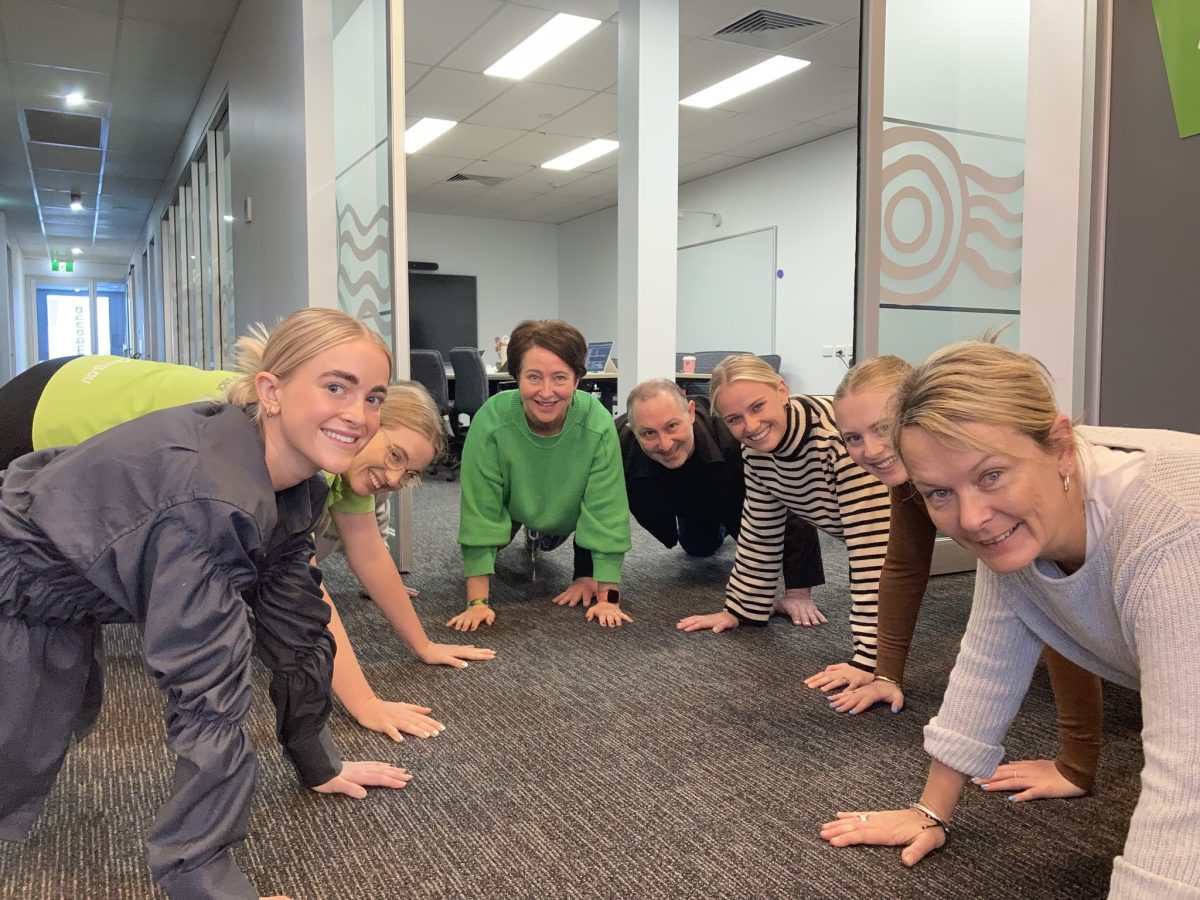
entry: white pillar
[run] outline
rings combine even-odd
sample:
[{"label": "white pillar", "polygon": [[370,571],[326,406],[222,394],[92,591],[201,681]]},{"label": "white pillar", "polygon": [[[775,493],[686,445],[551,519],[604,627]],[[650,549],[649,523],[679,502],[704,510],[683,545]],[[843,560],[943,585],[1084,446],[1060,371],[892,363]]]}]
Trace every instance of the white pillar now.
[{"label": "white pillar", "polygon": [[1020,349],[1043,361],[1054,378],[1059,408],[1074,415],[1083,411],[1091,204],[1096,0],[1069,4],[1055,0],[1030,0],[1029,53],[1020,334]]},{"label": "white pillar", "polygon": [[678,0],[620,0],[619,24],[618,289],[619,396],[622,403],[626,394],[637,382],[653,377],[672,377],[674,370],[676,319],[678,167]]}]

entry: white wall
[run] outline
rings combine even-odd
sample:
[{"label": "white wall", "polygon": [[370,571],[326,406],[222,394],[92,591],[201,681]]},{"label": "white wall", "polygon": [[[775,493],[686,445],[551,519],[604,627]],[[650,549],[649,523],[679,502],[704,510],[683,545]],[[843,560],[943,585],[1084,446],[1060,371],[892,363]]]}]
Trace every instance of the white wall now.
[{"label": "white wall", "polygon": [[[558,238],[556,225],[410,212],[408,219],[409,260],[434,262],[439,265],[438,274],[473,275],[477,280],[479,346],[486,349],[485,360],[490,364],[496,361],[491,349],[494,337],[509,333],[520,320],[530,318],[552,318],[560,316]],[[615,304],[615,228],[612,271]]]},{"label": "white wall", "polygon": [[[333,279],[336,268],[336,245],[331,239],[327,256],[309,260],[310,219],[322,218],[331,235],[335,216],[332,195],[332,151],[320,155],[330,172],[315,172],[306,157],[306,140],[320,124],[306,122],[304,39],[302,20],[295,0],[243,0],[210,73],[163,189],[148,220],[144,241],[158,235],[161,216],[173,197],[179,177],[202,140],[227,90],[229,102],[233,207],[240,216],[246,196],[253,198],[253,222],[235,224],[233,254],[237,330],[242,333],[255,321],[270,323],[290,312],[309,305],[334,306]],[[322,281],[321,297],[310,297],[310,271],[314,266]],[[329,0],[305,0],[304,16],[317,16],[321,5],[328,7]],[[326,96],[319,105],[323,111],[331,101]]]},{"label": "white wall", "polygon": [[[794,392],[831,393],[846,372],[841,360],[821,357],[822,345],[853,343],[856,223],[857,131],[850,130],[680,186],[678,207],[721,213],[723,224],[716,229],[707,216],[686,216],[679,224],[679,245],[688,245],[770,226],[778,227],[777,265],[785,274],[776,284],[776,352],[782,355],[783,373]],[[559,315],[579,327],[590,340],[614,338],[617,332],[616,209],[608,209],[559,226],[558,255]]]}]

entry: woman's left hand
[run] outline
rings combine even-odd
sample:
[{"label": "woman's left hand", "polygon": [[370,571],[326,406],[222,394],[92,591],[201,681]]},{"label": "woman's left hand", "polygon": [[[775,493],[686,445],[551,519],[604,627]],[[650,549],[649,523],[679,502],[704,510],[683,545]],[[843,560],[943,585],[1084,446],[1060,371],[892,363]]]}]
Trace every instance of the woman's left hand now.
[{"label": "woman's left hand", "polygon": [[379,761],[367,762],[344,762],[341,773],[322,785],[312,788],[315,792],[327,794],[339,793],[359,799],[367,797],[366,787],[385,787],[398,789],[406,787],[412,776],[403,769]]},{"label": "woman's left hand", "polygon": [[464,669],[468,664],[465,660],[489,660],[495,657],[495,650],[469,645],[443,644],[430,642],[419,655],[422,662],[431,665],[445,665]]},{"label": "woman's left hand", "polygon": [[931,852],[945,844],[946,835],[942,827],[933,825],[930,819],[915,809],[862,812],[837,812],[837,820],[823,824],[819,836],[837,848],[855,845],[904,846],[900,859],[907,866],[913,866]]},{"label": "woman's left hand", "polygon": [[612,627],[618,627],[625,622],[633,623],[632,618],[622,610],[619,605],[605,601],[598,601],[586,610],[587,621],[596,621],[603,626]]},{"label": "woman's left hand", "polygon": [[430,708],[399,702],[385,701],[376,697],[371,699],[355,717],[361,726],[387,735],[397,742],[403,741],[402,732],[418,737],[427,738],[439,735],[445,729],[445,725],[429,717]]},{"label": "woman's left hand", "polygon": [[1061,774],[1053,760],[1022,760],[1000,765],[990,777],[971,779],[985,791],[1000,792],[1016,791],[1008,796],[1009,801],[1020,802],[1041,799],[1070,799],[1084,796],[1087,792]]},{"label": "woman's left hand", "polygon": [[852,689],[868,684],[875,679],[873,674],[848,663],[839,663],[827,666],[824,670],[804,680],[806,686],[826,692],[835,688]]}]

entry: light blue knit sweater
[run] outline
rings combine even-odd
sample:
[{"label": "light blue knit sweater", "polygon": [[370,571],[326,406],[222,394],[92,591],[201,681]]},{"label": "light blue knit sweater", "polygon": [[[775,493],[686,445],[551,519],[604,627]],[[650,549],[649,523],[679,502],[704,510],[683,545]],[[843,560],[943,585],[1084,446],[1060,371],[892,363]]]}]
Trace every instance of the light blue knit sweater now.
[{"label": "light blue knit sweater", "polygon": [[1200,898],[1200,666],[1195,665],[1200,648],[1200,436],[1165,431],[1080,427],[1077,431],[1090,444],[1146,451],[1143,473],[1128,487],[1113,510],[1099,544],[1078,571],[1066,577],[1042,561],[1009,575],[997,575],[979,565],[972,612],[940,711],[925,728],[925,748],[930,755],[959,772],[979,778],[990,774],[1005,755],[1001,741],[1024,698],[1044,642],[1081,666],[1117,684],[1141,691],[1145,761],[1140,799],[1134,811],[1124,853],[1116,858],[1110,892],[1111,898]]}]

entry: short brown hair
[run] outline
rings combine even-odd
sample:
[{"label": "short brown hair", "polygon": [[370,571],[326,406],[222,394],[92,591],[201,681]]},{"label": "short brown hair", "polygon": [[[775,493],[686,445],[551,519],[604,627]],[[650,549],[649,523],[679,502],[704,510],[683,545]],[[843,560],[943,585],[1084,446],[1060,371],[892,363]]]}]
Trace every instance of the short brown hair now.
[{"label": "short brown hair", "polygon": [[523,357],[532,347],[537,346],[556,355],[573,370],[578,381],[586,374],[587,345],[583,336],[575,327],[560,319],[523,320],[511,332],[507,354],[507,366],[509,374],[515,379],[519,379]]}]

